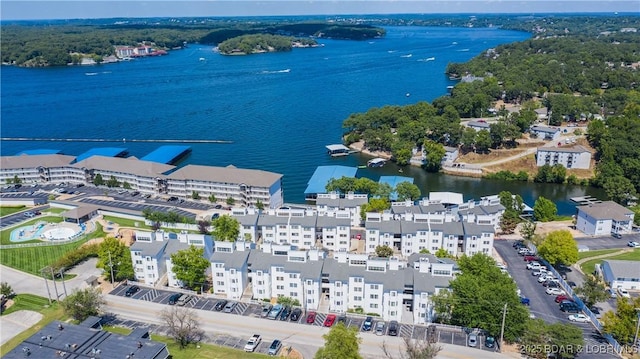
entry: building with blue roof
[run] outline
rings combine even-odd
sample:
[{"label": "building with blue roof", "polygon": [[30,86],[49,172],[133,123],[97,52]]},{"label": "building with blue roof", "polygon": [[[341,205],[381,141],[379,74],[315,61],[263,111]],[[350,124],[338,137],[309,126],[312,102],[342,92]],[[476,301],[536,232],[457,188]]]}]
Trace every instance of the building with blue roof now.
[{"label": "building with blue roof", "polygon": [[[404,182],[408,182],[412,184],[413,184],[414,180],[412,177],[396,176],[381,176],[379,180],[380,185],[381,184],[385,183],[390,185],[392,189],[395,189],[398,184]],[[393,191],[390,196],[390,200],[394,201],[398,199],[398,194],[394,191]]]},{"label": "building with blue roof", "polygon": [[83,153],[76,157],[76,162],[80,162],[95,155],[107,157],[124,157],[128,152],[128,148],[106,147],[102,147],[98,148],[93,148]]},{"label": "building with blue roof", "polygon": [[352,167],[336,165],[334,166],[321,166],[317,167],[314,173],[308,182],[308,185],[304,192],[306,200],[314,201],[318,193],[326,193],[326,186],[330,180],[334,178],[337,179],[344,177],[356,177],[357,169],[356,167]]},{"label": "building with blue roof", "polygon": [[158,148],[145,156],[141,158],[141,160],[154,162],[166,164],[174,164],[189,153],[192,150],[190,146],[180,145],[166,145]]},{"label": "building with blue roof", "polygon": [[55,149],[34,149],[30,150],[25,150],[20,152],[16,154],[16,156],[25,155],[44,155],[57,154],[61,154],[62,152],[61,150]]}]

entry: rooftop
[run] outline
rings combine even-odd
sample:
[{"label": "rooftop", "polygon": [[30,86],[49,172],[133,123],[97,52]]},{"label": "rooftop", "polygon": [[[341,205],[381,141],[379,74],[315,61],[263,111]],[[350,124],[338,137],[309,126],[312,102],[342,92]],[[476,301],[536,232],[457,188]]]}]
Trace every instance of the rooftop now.
[{"label": "rooftop", "polygon": [[31,150],[24,150],[15,155],[17,156],[24,155],[35,155],[56,154],[61,154],[62,150],[52,149],[33,149]]},{"label": "rooftop", "polygon": [[570,146],[572,147],[567,146],[563,147],[540,147],[537,149],[538,151],[555,152],[577,153],[580,153],[589,152],[586,148],[580,145],[575,145],[577,146]]},{"label": "rooftop", "polygon": [[79,162],[95,155],[110,157],[121,157],[127,154],[127,148],[107,147],[100,148],[93,148],[81,154],[76,157],[76,162]]},{"label": "rooftop", "polygon": [[308,182],[308,185],[304,192],[306,194],[326,193],[326,186],[330,179],[338,179],[344,177],[356,177],[357,167],[338,166],[321,166],[317,167],[314,173]]},{"label": "rooftop", "polygon": [[587,205],[577,207],[579,213],[581,211],[597,220],[607,220],[626,221],[631,220],[629,216],[633,214],[634,212],[615,202],[611,201],[606,201],[599,203],[594,203]]},{"label": "rooftop", "polygon": [[207,182],[234,184],[243,184],[248,186],[269,188],[275,183],[281,181],[282,174],[275,173],[262,170],[246,169],[240,169],[233,166],[219,167],[196,165],[187,165],[168,175],[168,179],[179,180],[191,180]]},{"label": "rooftop", "polygon": [[156,162],[166,164],[172,164],[178,159],[187,153],[191,151],[191,146],[175,145],[166,145],[158,148],[152,152],[141,158],[141,160],[146,161]]},{"label": "rooftop", "polygon": [[51,168],[68,166],[75,158],[74,156],[70,156],[57,154],[40,154],[36,155],[5,156],[0,156],[0,168],[7,169],[34,168],[41,167],[46,167]]},{"label": "rooftop", "polygon": [[77,162],[72,166],[78,168],[84,168],[119,173],[128,173],[144,177],[157,177],[175,168],[174,166],[166,165],[148,161],[143,161],[139,160],[134,157],[125,158],[113,157],[108,157],[99,155],[95,155]]}]

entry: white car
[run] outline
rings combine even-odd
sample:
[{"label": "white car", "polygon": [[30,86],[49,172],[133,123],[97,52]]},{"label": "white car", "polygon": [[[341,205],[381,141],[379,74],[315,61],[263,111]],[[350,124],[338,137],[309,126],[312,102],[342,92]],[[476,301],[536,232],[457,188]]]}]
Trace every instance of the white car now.
[{"label": "white car", "polygon": [[254,334],[248,341],[246,345],[244,347],[244,351],[247,352],[254,352],[258,345],[260,344],[261,340],[261,336],[258,334]]},{"label": "white car", "polygon": [[630,247],[635,248],[640,248],[640,243],[638,242],[633,241],[629,241],[627,245]]},{"label": "white car", "polygon": [[542,266],[539,262],[533,261],[531,262],[529,262],[526,267],[528,268],[526,269],[538,269],[542,267]]},{"label": "white car", "polygon": [[540,275],[539,279],[538,277],[538,282],[541,283],[543,283],[548,280],[552,280],[556,278],[552,275],[548,274],[545,275]]},{"label": "white car", "polygon": [[628,291],[625,289],[621,287],[618,287],[617,291],[619,296],[626,298],[631,298],[631,297]]},{"label": "white car", "polygon": [[590,318],[583,314],[573,314],[568,316],[569,321],[576,322],[585,323],[590,322]]},{"label": "white car", "polygon": [[566,294],[565,291],[557,288],[547,288],[545,292],[549,295],[564,295]]}]

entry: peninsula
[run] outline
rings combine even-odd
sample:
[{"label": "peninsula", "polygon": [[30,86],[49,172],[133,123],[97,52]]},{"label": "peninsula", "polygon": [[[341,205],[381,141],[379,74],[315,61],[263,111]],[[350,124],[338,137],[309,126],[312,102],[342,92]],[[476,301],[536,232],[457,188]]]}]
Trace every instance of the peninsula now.
[{"label": "peninsula", "polygon": [[278,35],[260,34],[254,34],[252,35],[243,35],[229,39],[219,44],[217,48],[220,54],[227,55],[245,55],[272,52],[282,52],[291,51],[293,47],[317,47],[318,43],[314,39],[302,38],[296,38]]}]

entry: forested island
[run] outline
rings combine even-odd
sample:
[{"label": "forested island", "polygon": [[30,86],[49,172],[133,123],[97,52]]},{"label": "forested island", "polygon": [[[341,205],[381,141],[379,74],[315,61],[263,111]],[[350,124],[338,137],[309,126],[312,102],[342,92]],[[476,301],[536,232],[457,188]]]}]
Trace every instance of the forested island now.
[{"label": "forested island", "polygon": [[226,19],[185,18],[180,21],[173,19],[110,19],[37,22],[25,21],[3,22],[0,32],[2,39],[0,46],[2,64],[32,67],[53,66],[61,66],[69,64],[79,64],[83,58],[89,57],[100,63],[108,56],[116,56],[116,46],[151,46],[156,50],[180,49],[187,43],[198,43],[210,45],[218,45],[230,39],[245,35],[264,35],[259,42],[255,36],[250,42],[242,42],[242,49],[248,51],[266,43],[265,39],[281,51],[291,45],[275,37],[271,39],[265,35],[273,35],[299,38],[300,45],[312,44],[312,38],[327,38],[349,40],[363,40],[385,36],[385,29],[365,24],[338,24],[325,21],[290,19],[251,21],[234,18]]},{"label": "forested island", "polygon": [[244,35],[226,40],[221,43],[217,46],[219,53],[227,55],[243,55],[270,52],[282,52],[291,51],[293,47],[315,47],[319,45],[316,40],[309,38],[297,38],[279,35],[259,34],[253,35]]},{"label": "forested island", "polygon": [[[488,176],[501,179],[591,185],[604,188],[611,199],[623,204],[635,202],[640,191],[640,51],[639,18],[598,17],[587,21],[581,17],[533,22],[527,18],[518,27],[530,27],[538,35],[526,41],[503,45],[485,51],[466,63],[450,63],[446,71],[451,78],[464,80],[456,84],[449,95],[435,99],[431,104],[422,102],[406,106],[387,106],[353,114],[343,122],[346,145],[361,142],[364,150],[388,152],[399,165],[407,165],[416,149],[426,152],[425,169],[439,172],[446,145],[457,148],[463,153],[489,153],[494,150],[517,147],[521,138],[530,136],[530,128],[539,119],[535,110],[543,109],[550,115],[542,126],[580,126],[595,154],[596,163],[595,176],[580,180],[560,165],[539,167],[538,173],[495,173]],[[462,125],[461,120],[491,116],[491,125],[480,131]],[[517,112],[508,112],[498,103],[519,107]]]}]

